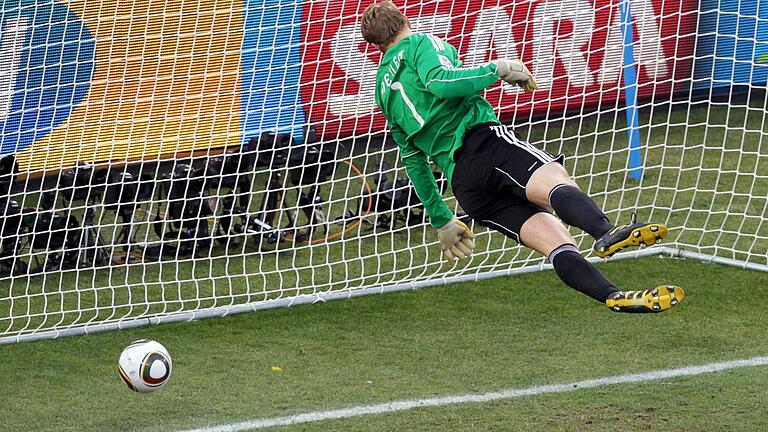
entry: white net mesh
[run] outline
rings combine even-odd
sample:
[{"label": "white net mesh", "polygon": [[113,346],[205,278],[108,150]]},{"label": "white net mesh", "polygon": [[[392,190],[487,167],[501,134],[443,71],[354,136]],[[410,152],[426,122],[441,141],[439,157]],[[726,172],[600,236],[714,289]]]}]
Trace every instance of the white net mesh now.
[{"label": "white net mesh", "polygon": [[[543,258],[477,225],[477,248],[471,261],[443,263],[436,238],[397,160],[397,150],[386,137],[384,119],[374,108],[373,87],[379,52],[361,41],[358,20],[368,2],[259,0],[134,1],[74,0],[65,3],[41,0],[4,0],[0,29],[0,114],[2,228],[0,262],[0,336],[4,342],[67,331],[137,325],[175,317],[205,316],[208,311],[255,309],[327,293],[350,295],[372,289],[443,282],[448,277],[477,277],[543,263]],[[492,2],[483,0],[400,2],[416,30],[435,34],[455,45],[466,65],[501,57],[524,59],[534,73],[541,89],[530,96],[507,86],[494,85],[485,93],[504,121],[513,123],[521,135],[552,154],[565,153],[567,169],[614,221],[625,221],[636,211],[641,219],[665,222],[670,228],[669,246],[768,267],[768,156],[765,84],[768,73],[768,16],[753,3],[680,0],[581,0]],[[593,241],[574,229],[586,253]],[[445,199],[455,208],[448,188]]]}]

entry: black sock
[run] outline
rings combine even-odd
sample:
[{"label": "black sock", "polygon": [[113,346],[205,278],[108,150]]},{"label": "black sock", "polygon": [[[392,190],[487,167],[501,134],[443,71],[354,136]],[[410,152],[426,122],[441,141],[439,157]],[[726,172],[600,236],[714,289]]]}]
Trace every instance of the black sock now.
[{"label": "black sock", "polygon": [[561,280],[569,286],[603,303],[609,295],[617,290],[615,286],[609,281],[603,275],[600,271],[580,254],[575,246],[570,244],[563,244],[549,254],[549,259]]},{"label": "black sock", "polygon": [[591,198],[576,187],[566,184],[560,184],[552,189],[549,195],[549,200],[550,204],[556,213],[566,224],[580,228],[589,234],[596,240],[613,228],[607,217]]}]

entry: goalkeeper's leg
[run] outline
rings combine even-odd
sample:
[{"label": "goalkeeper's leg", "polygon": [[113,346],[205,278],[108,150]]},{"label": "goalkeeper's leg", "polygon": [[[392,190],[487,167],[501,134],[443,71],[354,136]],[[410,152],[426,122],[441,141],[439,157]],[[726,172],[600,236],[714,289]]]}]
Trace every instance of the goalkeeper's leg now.
[{"label": "goalkeeper's leg", "polygon": [[581,255],[575,245],[575,241],[568,231],[555,217],[548,213],[540,212],[530,217],[520,228],[520,239],[522,243],[548,257],[560,279],[569,286],[603,303],[616,312],[662,312],[681,302],[685,294],[680,287],[665,285],[643,291],[620,291],[593,265]]},{"label": "goalkeeper's leg", "polygon": [[562,165],[558,163],[548,163],[537,170],[532,176],[526,188],[526,195],[528,200],[538,205],[551,207],[565,223],[582,229],[596,239],[594,250],[598,256],[607,257],[627,247],[634,246],[649,246],[655,244],[667,235],[667,229],[663,224],[644,222],[637,222],[633,220],[630,224],[614,226],[603,212],[588,195],[581,191]]},{"label": "goalkeeper's leg", "polygon": [[601,302],[605,302],[612,294],[619,291],[598,269],[581,255],[575,245],[575,240],[559,220],[549,213],[541,212],[530,217],[520,228],[520,241],[526,246],[548,257],[560,279],[569,286]]}]

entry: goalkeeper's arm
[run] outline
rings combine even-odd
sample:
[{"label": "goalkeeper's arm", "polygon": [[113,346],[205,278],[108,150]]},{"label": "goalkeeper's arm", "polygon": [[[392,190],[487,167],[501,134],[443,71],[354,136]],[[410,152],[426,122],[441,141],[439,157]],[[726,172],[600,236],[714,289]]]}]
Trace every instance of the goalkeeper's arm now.
[{"label": "goalkeeper's arm", "polygon": [[453,214],[443,200],[435,179],[430,165],[424,153],[409,142],[406,133],[396,124],[390,121],[391,135],[399,147],[401,160],[422,204],[429,215],[431,223],[434,227],[439,228],[443,226],[453,218]]},{"label": "goalkeeper's arm", "polygon": [[473,67],[461,67],[461,62],[457,60],[455,65],[451,59],[456,56],[455,49],[451,46],[446,44],[444,49],[438,52],[433,44],[425,40],[421,40],[414,53],[414,62],[417,72],[425,87],[429,92],[440,98],[447,98],[464,97],[476,94],[498,81],[500,77],[494,64],[488,63]]},{"label": "goalkeeper's arm", "polygon": [[[500,79],[511,84],[518,85],[527,92],[538,89],[533,76],[524,64],[519,60],[500,59],[474,67],[462,67],[454,47],[450,45],[441,43],[441,50],[437,51],[434,44],[423,40],[416,46],[414,63],[420,78],[429,92],[441,98],[467,97],[478,93]],[[455,64],[451,59],[455,59]]]},{"label": "goalkeeper's arm", "polygon": [[430,165],[425,155],[419,149],[407,154],[402,154],[401,159],[406,169],[408,175],[415,189],[417,194],[429,216],[431,224],[436,228],[440,228],[449,222],[454,216],[452,212],[444,201],[437,184]]},{"label": "goalkeeper's arm", "polygon": [[415,189],[417,194],[430,218],[431,224],[438,229],[438,234],[444,257],[449,260],[457,258],[465,258],[471,255],[474,245],[474,235],[463,222],[458,221],[445,203],[437,185],[429,163],[424,153],[408,143],[405,133],[399,128],[393,125],[392,130],[393,137],[400,147],[402,161],[406,168],[407,173]]},{"label": "goalkeeper's arm", "polygon": [[432,225],[438,229],[438,235],[444,257],[449,260],[466,258],[471,255],[474,245],[474,235],[465,224],[457,219],[445,203],[440,193],[430,166],[425,155],[420,150],[401,157],[411,181],[430,218]]}]

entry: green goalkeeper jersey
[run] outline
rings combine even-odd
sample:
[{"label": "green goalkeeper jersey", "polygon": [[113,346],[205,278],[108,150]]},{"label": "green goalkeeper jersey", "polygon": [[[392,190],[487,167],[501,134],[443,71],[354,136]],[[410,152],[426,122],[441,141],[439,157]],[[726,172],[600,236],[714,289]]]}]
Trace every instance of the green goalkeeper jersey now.
[{"label": "green goalkeeper jersey", "polygon": [[392,136],[400,148],[400,157],[415,188],[430,217],[433,226],[442,227],[454,216],[441,196],[428,161],[429,156],[451,181],[455,165],[452,154],[462,145],[463,134],[475,125],[499,121],[490,103],[480,95],[481,91],[499,79],[495,64],[489,63],[474,67],[463,67],[453,46],[432,35],[414,33],[389,48],[381,60],[377,73],[375,99],[377,104],[389,122]]}]

